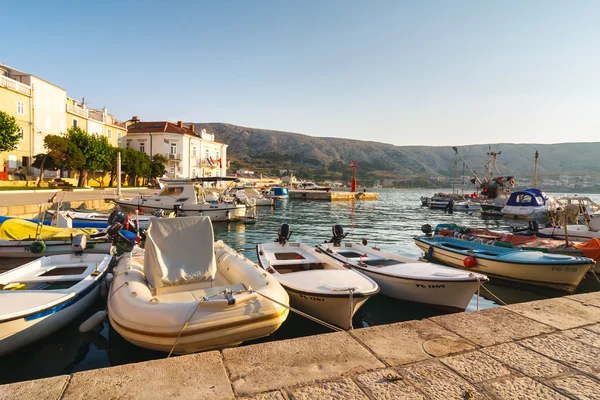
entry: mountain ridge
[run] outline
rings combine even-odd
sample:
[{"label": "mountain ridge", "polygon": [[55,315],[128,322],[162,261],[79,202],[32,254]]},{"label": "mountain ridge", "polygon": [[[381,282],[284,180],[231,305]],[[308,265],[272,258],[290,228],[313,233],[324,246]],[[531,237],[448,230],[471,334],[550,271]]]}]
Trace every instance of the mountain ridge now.
[{"label": "mountain ridge", "polygon": [[[264,168],[294,169],[305,168],[326,170],[332,168],[337,169],[355,159],[359,160],[359,169],[370,171],[381,177],[403,176],[415,177],[452,176],[454,172],[455,154],[451,146],[420,145],[400,146],[381,142],[331,137],[320,137],[291,132],[246,127],[225,123],[196,123],[195,127],[215,134],[215,139],[229,145],[227,154],[241,165],[254,166],[255,169]],[[600,142],[550,144],[530,143],[523,144],[505,143],[491,144],[492,151],[499,152],[497,166],[501,174],[520,176],[533,176],[535,150],[540,152],[538,171],[539,176],[568,175],[600,175]],[[457,146],[458,150],[469,166],[480,176],[484,175],[484,169],[487,158],[488,144]],[[459,159],[458,167],[461,174],[463,163]],[[473,175],[466,168],[465,174]]]}]

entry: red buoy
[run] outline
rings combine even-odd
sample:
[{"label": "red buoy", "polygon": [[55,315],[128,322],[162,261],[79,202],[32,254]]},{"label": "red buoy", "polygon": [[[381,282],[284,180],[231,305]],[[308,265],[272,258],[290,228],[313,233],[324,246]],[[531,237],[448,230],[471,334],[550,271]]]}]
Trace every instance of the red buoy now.
[{"label": "red buoy", "polygon": [[464,266],[467,268],[471,268],[475,267],[476,263],[476,259],[472,256],[467,256],[463,261]]}]

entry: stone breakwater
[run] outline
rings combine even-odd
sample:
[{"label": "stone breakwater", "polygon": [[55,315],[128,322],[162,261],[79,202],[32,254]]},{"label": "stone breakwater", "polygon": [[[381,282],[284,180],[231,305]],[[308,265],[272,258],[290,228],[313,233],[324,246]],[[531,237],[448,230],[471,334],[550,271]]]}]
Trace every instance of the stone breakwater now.
[{"label": "stone breakwater", "polygon": [[451,314],[421,320],[273,342],[94,370],[0,386],[0,399],[164,399],[168,398],[284,400],[313,399],[542,399],[594,399],[600,391],[600,292],[596,292],[507,306],[475,312]]}]

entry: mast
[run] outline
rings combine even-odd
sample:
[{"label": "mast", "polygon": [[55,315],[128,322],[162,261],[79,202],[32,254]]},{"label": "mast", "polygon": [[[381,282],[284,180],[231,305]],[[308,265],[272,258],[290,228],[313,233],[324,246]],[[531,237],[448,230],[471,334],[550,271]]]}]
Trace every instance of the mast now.
[{"label": "mast", "polygon": [[453,195],[455,192],[456,175],[457,171],[458,163],[458,154],[456,151],[455,160],[455,165],[453,177],[452,190]]},{"label": "mast", "polygon": [[534,173],[533,184],[533,188],[537,188],[537,174],[538,162],[539,154],[537,150],[535,153],[535,162]]}]

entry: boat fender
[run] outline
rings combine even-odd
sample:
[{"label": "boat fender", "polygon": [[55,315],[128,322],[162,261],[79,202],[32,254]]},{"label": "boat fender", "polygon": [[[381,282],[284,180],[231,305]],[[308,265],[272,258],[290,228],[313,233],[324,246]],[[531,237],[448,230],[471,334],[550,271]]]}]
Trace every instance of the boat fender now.
[{"label": "boat fender", "polygon": [[471,256],[467,256],[463,261],[464,266],[468,268],[472,268],[475,267],[476,263],[476,261],[475,257]]},{"label": "boat fender", "polygon": [[427,249],[426,258],[427,259],[429,260],[433,258],[433,246],[430,246],[428,250]]},{"label": "boat fender", "polygon": [[83,332],[82,333],[90,331],[95,327],[104,321],[105,317],[109,314],[107,310],[101,310],[94,314],[80,325],[79,328],[79,332]]},{"label": "boat fender", "polygon": [[106,297],[108,293],[108,287],[106,281],[103,280],[99,285],[99,294],[101,298],[106,298]]},{"label": "boat fender", "polygon": [[30,246],[29,248],[32,253],[37,254],[43,253],[46,249],[46,244],[42,241],[34,241]]}]

